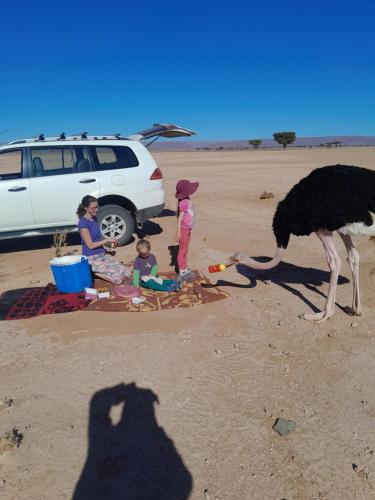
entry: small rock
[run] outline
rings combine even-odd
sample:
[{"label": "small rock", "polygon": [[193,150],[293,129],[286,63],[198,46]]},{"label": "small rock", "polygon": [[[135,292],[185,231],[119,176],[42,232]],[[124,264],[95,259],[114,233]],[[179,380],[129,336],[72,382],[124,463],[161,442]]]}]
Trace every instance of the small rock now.
[{"label": "small rock", "polygon": [[240,345],[239,347],[239,344],[235,343],[233,344],[234,348],[239,349]]},{"label": "small rock", "polygon": [[352,322],[351,325],[352,328],[354,328],[358,327],[358,323],[356,322]]},{"label": "small rock", "polygon": [[330,330],[327,334],[327,336],[331,338],[336,336],[336,332],[334,330]]},{"label": "small rock", "polygon": [[280,319],[277,323],[277,326],[282,326],[283,324],[283,323]]},{"label": "small rock", "polygon": [[291,432],[295,430],[296,426],[296,422],[292,420],[288,420],[283,418],[277,418],[272,428],[281,436],[285,437],[286,436]]},{"label": "small rock", "polygon": [[204,493],[204,497],[205,499],[209,499],[211,498],[210,495],[207,488],[206,490],[205,488]]},{"label": "small rock", "polygon": [[360,469],[362,470],[358,471],[358,476],[362,479],[368,479],[368,472],[364,469]]},{"label": "small rock", "polygon": [[268,280],[263,280],[263,283],[267,285],[269,285],[273,282],[271,280],[267,279]]},{"label": "small rock", "polygon": [[274,197],[274,194],[271,192],[264,191],[260,196],[260,199],[270,199]]},{"label": "small rock", "polygon": [[0,455],[6,451],[11,450],[14,448],[18,448],[20,445],[24,436],[15,427],[10,431],[3,433],[5,434],[0,434]]},{"label": "small rock", "polygon": [[11,407],[13,403],[13,399],[6,396],[5,396],[3,400],[1,402],[1,406],[7,407]]},{"label": "small rock", "polygon": [[217,348],[216,350],[215,348],[215,353],[219,355],[220,355],[222,351],[221,350]]},{"label": "small rock", "polygon": [[358,468],[357,464],[353,463],[352,464],[352,469],[355,471],[357,471]]}]

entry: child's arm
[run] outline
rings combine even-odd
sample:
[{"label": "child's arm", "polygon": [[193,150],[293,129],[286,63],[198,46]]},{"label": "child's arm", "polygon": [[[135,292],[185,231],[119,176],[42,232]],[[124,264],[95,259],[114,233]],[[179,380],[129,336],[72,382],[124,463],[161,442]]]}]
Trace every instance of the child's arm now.
[{"label": "child's arm", "polygon": [[151,273],[150,274],[155,277],[156,277],[158,272],[158,268],[157,264],[153,266],[151,270]]},{"label": "child's arm", "polygon": [[133,269],[133,285],[137,287],[139,287],[140,281],[140,271],[136,269]]}]

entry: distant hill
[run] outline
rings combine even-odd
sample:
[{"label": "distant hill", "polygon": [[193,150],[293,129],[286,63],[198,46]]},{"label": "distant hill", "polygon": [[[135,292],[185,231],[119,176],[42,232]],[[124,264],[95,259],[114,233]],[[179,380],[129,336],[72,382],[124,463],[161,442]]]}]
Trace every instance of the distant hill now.
[{"label": "distant hill", "polygon": [[[211,149],[254,149],[248,142],[248,140],[207,140],[203,141],[197,140],[166,140],[162,139],[150,145],[150,150],[159,151],[187,151]],[[324,136],[320,137],[298,137],[294,143],[287,147],[317,147],[337,141],[341,143],[340,146],[375,146],[375,136]],[[272,139],[262,139],[262,143],[259,149],[270,148],[283,148]],[[0,142],[0,146],[7,144]]]},{"label": "distant hill", "polygon": [[[254,149],[249,145],[248,140],[208,140],[204,141],[194,140],[187,141],[181,140],[161,140],[154,143],[150,146],[150,150],[159,151],[187,151],[207,149]],[[316,147],[337,141],[341,142],[341,146],[375,146],[375,136],[325,136],[321,137],[298,137],[293,145],[287,147]],[[259,149],[268,148],[283,148],[272,139],[262,139],[262,143]]]}]

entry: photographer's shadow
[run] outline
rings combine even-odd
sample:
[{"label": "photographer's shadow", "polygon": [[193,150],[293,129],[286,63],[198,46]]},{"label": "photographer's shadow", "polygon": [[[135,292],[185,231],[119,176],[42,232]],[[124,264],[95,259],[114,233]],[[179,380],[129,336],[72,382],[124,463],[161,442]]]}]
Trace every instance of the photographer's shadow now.
[{"label": "photographer's shadow", "polygon": [[[172,441],[157,423],[154,410],[154,404],[159,403],[157,395],[151,390],[137,387],[135,383],[121,384],[96,392],[90,401],[89,430],[89,446],[87,459],[74,493],[72,500],[179,500],[187,500],[192,488],[192,476],[184,464]],[[118,423],[112,423],[111,408],[123,404],[122,414]]]}]

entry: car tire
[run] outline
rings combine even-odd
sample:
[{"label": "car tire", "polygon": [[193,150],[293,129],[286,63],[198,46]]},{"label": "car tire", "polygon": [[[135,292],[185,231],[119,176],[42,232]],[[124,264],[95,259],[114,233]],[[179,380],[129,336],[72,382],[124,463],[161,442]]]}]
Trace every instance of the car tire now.
[{"label": "car tire", "polygon": [[105,205],[99,209],[97,218],[102,236],[106,239],[116,239],[119,246],[122,246],[129,242],[132,237],[134,230],[134,219],[131,213],[127,210],[117,205]]}]

